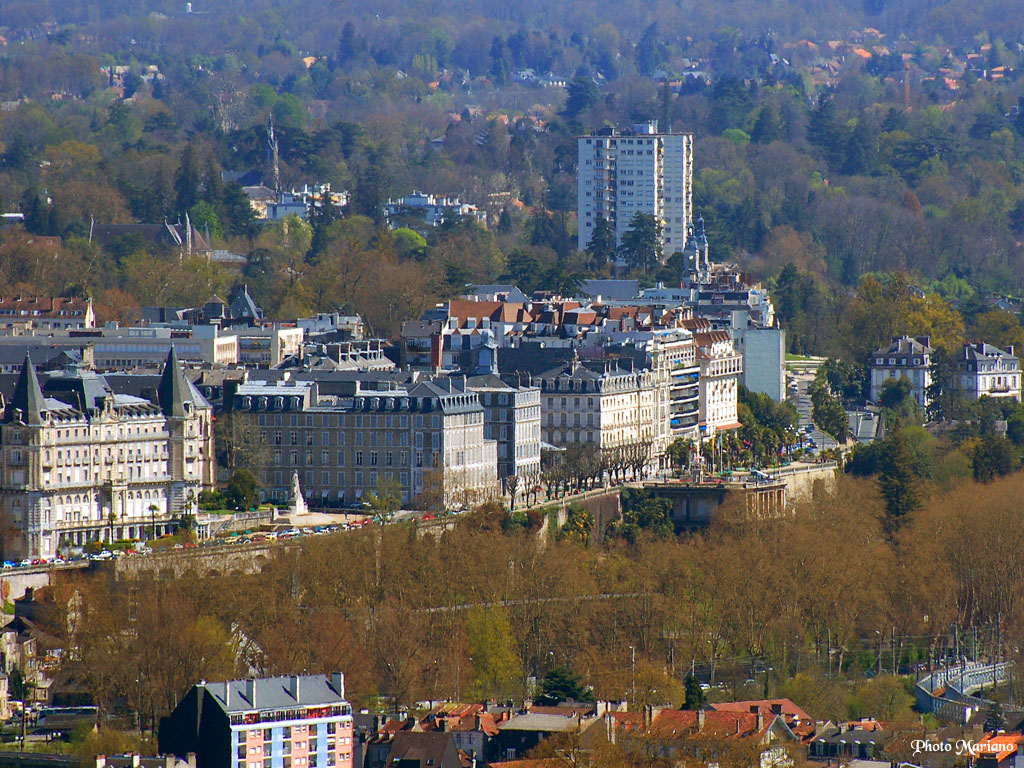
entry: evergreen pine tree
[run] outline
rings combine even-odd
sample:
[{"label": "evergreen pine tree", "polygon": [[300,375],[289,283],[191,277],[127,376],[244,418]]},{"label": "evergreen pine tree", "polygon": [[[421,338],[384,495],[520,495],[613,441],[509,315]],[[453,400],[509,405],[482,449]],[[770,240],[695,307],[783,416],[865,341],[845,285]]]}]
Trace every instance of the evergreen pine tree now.
[{"label": "evergreen pine tree", "polygon": [[643,270],[645,274],[653,267],[661,261],[662,254],[661,233],[661,225],[653,215],[636,212],[630,222],[630,228],[623,234],[620,251],[624,259],[631,267]]},{"label": "evergreen pine tree", "polygon": [[698,679],[691,675],[687,675],[684,681],[684,685],[685,697],[682,709],[687,710],[694,710],[698,709],[705,703],[706,697],[704,692],[701,688]]},{"label": "evergreen pine tree", "polygon": [[986,733],[993,733],[1007,728],[1007,721],[1000,703],[996,702],[992,702],[986,713],[986,716],[983,724],[983,728]]},{"label": "evergreen pine tree", "polygon": [[593,263],[597,268],[612,261],[615,257],[616,243],[614,224],[602,217],[598,217],[590,241],[587,245],[587,251],[590,255]]},{"label": "evergreen pine tree", "polygon": [[883,453],[878,480],[879,490],[886,504],[887,517],[885,521],[885,528],[891,533],[898,529],[909,515],[920,507],[920,498],[917,486],[920,481],[913,468],[913,453],[907,439],[898,432],[887,438]]}]

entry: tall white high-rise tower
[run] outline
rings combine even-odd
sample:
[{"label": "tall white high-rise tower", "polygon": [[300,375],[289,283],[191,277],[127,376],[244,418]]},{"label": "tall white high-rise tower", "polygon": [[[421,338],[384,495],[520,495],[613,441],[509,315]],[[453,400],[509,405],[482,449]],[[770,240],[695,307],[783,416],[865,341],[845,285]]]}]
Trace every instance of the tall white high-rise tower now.
[{"label": "tall white high-rise tower", "polygon": [[581,251],[587,248],[599,219],[606,219],[614,225],[617,245],[621,243],[622,236],[630,227],[630,221],[636,212],[654,215],[662,227],[662,244],[665,258],[684,250],[692,224],[693,135],[689,133],[659,133],[657,120],[634,125],[631,131],[621,132],[608,128],[578,138],[578,246]]}]

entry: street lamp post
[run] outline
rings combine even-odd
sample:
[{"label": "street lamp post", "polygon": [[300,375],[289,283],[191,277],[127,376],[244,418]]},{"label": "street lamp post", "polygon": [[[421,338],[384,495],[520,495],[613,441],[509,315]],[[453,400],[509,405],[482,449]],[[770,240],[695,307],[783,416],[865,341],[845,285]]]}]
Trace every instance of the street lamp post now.
[{"label": "street lamp post", "polygon": [[630,644],[631,656],[631,688],[634,707],[635,705],[636,690],[635,679],[635,647]]}]

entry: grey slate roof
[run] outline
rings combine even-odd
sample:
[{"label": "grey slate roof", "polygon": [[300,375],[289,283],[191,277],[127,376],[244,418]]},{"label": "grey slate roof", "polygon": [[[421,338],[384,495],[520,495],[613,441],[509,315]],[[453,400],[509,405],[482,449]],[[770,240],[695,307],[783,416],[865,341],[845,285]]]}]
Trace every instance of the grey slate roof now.
[{"label": "grey slate roof", "polygon": [[345,699],[343,677],[335,675],[333,679],[324,675],[299,675],[208,683],[204,686],[215,702],[227,713],[233,713],[267,709],[279,709],[298,706],[309,707],[347,703]]},{"label": "grey slate roof", "polygon": [[475,285],[471,294],[476,296],[502,294],[508,295],[506,301],[516,303],[524,303],[529,301],[529,297],[524,293],[514,284],[487,284],[485,285]]},{"label": "grey slate roof", "polygon": [[1018,359],[1015,354],[1012,354],[990,344],[982,342],[970,343],[964,345],[964,359],[976,361],[991,362],[1001,359],[1006,362],[1010,362]]},{"label": "grey slate roof", "polygon": [[531,712],[513,717],[509,720],[499,724],[498,728],[502,731],[531,731],[552,733],[573,731],[579,727],[579,720],[574,717],[569,717],[559,714],[535,713]]},{"label": "grey slate roof", "polygon": [[183,417],[187,415],[184,407],[184,403],[191,403],[194,408],[210,407],[208,403],[184,374],[179,363],[174,347],[172,343],[158,388],[159,404],[165,415],[173,417]]},{"label": "grey slate roof", "polygon": [[28,424],[42,424],[42,411],[48,409],[30,355],[26,353],[25,357],[11,401],[4,417],[9,421],[14,420],[14,411],[17,409],[21,411],[24,422]]},{"label": "grey slate roof", "polygon": [[91,371],[81,370],[76,370],[69,372],[54,372],[46,382],[46,390],[48,394],[55,396],[59,399],[70,404],[81,412],[91,411],[99,407],[101,401],[113,394],[103,377]]},{"label": "grey slate roof", "polygon": [[899,355],[922,355],[931,353],[930,339],[926,337],[913,338],[904,336],[894,339],[890,345],[875,351],[874,356]]},{"label": "grey slate roof", "polygon": [[263,320],[263,310],[257,306],[254,300],[248,291],[247,285],[244,284],[235,288],[230,297],[230,307],[232,318],[239,319],[246,319]]},{"label": "grey slate roof", "polygon": [[639,291],[639,281],[623,279],[590,279],[581,281],[578,294],[593,297],[601,296],[602,300],[621,301],[629,301],[635,298]]}]

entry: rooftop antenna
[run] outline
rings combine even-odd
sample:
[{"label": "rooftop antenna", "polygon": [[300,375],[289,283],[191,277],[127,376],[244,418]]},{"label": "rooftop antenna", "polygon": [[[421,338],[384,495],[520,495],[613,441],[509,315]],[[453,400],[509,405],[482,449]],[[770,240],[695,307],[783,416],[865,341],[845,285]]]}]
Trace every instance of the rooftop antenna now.
[{"label": "rooftop antenna", "polygon": [[268,146],[271,156],[274,190],[276,195],[280,195],[279,149],[274,129],[272,112],[269,117],[268,130]]},{"label": "rooftop antenna", "polygon": [[904,62],[905,76],[904,90],[905,106],[906,111],[911,111],[910,96],[910,65],[909,61]]}]

